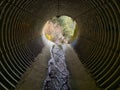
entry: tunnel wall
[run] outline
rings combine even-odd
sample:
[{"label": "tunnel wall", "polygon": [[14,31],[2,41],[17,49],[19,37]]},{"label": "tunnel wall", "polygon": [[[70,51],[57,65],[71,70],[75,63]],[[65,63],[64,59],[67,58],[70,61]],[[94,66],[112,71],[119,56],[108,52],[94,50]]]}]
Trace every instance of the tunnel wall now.
[{"label": "tunnel wall", "polygon": [[18,0],[3,0],[1,1],[0,2],[0,90],[13,90],[17,84],[23,74],[26,70],[31,64],[34,60],[34,56],[35,58],[37,54],[40,53],[43,46],[42,41],[40,36],[38,35],[41,33],[34,30],[34,25],[36,18],[35,16],[26,10],[24,9],[29,6],[29,3],[33,0],[22,0],[24,1]]},{"label": "tunnel wall", "polygon": [[78,42],[78,43],[75,48],[78,55],[80,59],[84,65],[89,71],[94,79],[95,79],[98,86],[102,89],[111,90],[116,90],[119,86],[120,88],[120,1],[118,0],[109,0],[103,1],[91,0],[91,6],[94,6],[89,11],[82,15],[77,18],[79,18],[81,19],[80,30],[80,36]]},{"label": "tunnel wall", "polygon": [[79,36],[76,46],[75,44],[75,49],[80,59],[84,65],[89,71],[96,82],[100,88],[108,90],[116,90],[119,86],[120,88],[120,1],[118,0],[0,0],[0,90],[13,90],[18,83],[21,78],[21,77],[26,70],[32,63],[35,56],[39,53],[40,53],[43,46],[42,41],[40,35],[40,31],[35,29],[36,23],[36,21],[40,21],[40,25],[43,25],[44,21],[58,14],[58,10],[62,9],[59,11],[60,15],[67,15],[71,17],[76,20],[79,27]]}]

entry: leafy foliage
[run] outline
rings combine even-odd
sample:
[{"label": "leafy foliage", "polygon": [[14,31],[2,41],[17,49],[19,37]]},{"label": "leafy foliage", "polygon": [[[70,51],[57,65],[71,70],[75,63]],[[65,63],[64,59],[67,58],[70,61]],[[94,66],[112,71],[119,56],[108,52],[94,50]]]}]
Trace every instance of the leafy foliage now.
[{"label": "leafy foliage", "polygon": [[72,39],[75,39],[77,35],[76,32],[77,32],[76,23],[71,17],[65,16],[59,16],[61,17],[56,18],[58,17],[53,17],[52,19],[48,21],[48,23],[47,27],[48,27],[46,31],[48,32],[46,32],[46,36],[49,40],[53,41],[57,41],[59,38],[59,41],[64,43],[64,41],[68,43],[69,42],[74,40]]}]

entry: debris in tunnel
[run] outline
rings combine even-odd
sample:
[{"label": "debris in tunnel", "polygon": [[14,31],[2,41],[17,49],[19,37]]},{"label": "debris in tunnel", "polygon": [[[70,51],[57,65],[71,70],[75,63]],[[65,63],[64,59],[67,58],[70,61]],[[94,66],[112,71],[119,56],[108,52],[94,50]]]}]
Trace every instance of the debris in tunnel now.
[{"label": "debris in tunnel", "polygon": [[48,62],[48,71],[47,76],[44,82],[43,89],[44,90],[70,90],[69,81],[69,70],[68,72],[67,67],[65,61],[65,54],[63,50],[62,45],[60,45],[56,44],[52,46],[50,50],[51,56],[51,58]]}]

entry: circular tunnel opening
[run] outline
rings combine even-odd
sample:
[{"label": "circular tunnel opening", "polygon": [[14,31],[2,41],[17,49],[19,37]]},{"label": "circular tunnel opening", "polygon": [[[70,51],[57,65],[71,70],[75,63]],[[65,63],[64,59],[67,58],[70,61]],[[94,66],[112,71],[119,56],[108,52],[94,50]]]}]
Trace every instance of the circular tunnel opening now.
[{"label": "circular tunnel opening", "polygon": [[[44,47],[41,36],[41,29],[44,23],[52,17],[56,16],[57,18],[61,17],[59,15],[67,15],[72,17],[77,21],[76,27],[76,31],[73,33],[79,32],[79,35],[73,34],[77,37],[70,42],[67,42],[75,45],[73,49],[75,50],[79,58],[83,65],[89,72],[99,87],[106,90],[117,90],[120,86],[120,0],[0,0],[0,29],[1,30],[0,35],[0,53],[1,57],[0,66],[1,71],[0,72],[1,81],[0,86],[0,90],[14,89],[21,79],[23,75],[32,64],[32,63],[37,60],[33,59],[40,53],[41,53]],[[34,83],[29,85],[25,90],[30,90],[33,86],[37,88],[38,83],[32,82]],[[79,87],[83,90],[84,84],[80,83]],[[76,86],[76,88],[72,90],[80,90]],[[41,66],[42,66],[41,61],[43,61],[39,57]],[[73,71],[77,70],[80,71],[80,69],[74,69],[73,67]],[[85,87],[89,84],[85,83]],[[83,73],[79,73],[78,76],[79,76]],[[78,81],[78,78],[73,80]],[[72,64],[71,66],[76,66],[76,64],[74,65]],[[71,54],[73,54],[69,51],[67,51]],[[30,78],[29,80],[34,80]],[[91,88],[85,89],[87,90]],[[39,80],[34,79],[37,81]],[[68,56],[74,56],[70,55]],[[49,41],[51,40],[46,40]],[[36,90],[38,89],[33,89]],[[39,72],[42,75],[43,75]]]},{"label": "circular tunnel opening", "polygon": [[78,34],[77,24],[75,20],[74,21],[71,17],[63,15],[61,16],[56,16],[50,19],[46,22],[44,26],[43,31],[44,39],[45,37],[47,41],[52,43],[63,44],[70,44],[76,41]]}]

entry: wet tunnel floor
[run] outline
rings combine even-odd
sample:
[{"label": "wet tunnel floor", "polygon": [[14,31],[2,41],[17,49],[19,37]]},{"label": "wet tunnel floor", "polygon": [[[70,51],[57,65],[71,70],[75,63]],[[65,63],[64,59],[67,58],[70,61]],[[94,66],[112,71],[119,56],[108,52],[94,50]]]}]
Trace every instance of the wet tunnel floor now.
[{"label": "wet tunnel floor", "polygon": [[[48,61],[50,58],[50,54],[49,49],[48,47],[44,47],[42,51],[43,52],[39,54],[35,59],[35,61],[23,76],[21,80],[18,85],[17,84],[16,90],[40,90],[42,89],[44,80],[46,77],[48,66]],[[95,82],[86,71],[86,70],[83,66],[73,49],[68,45],[66,51],[66,62],[68,66],[68,69],[70,73],[70,82],[71,90],[101,90],[96,86]]]}]

